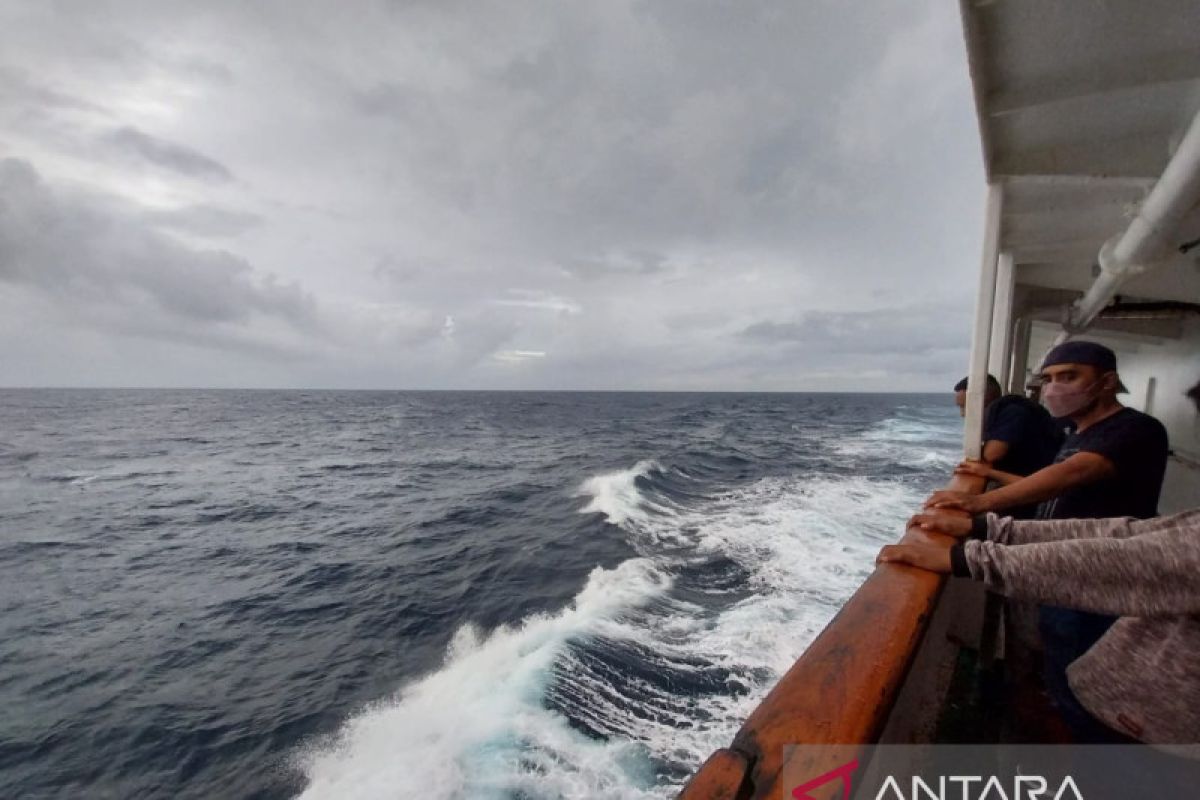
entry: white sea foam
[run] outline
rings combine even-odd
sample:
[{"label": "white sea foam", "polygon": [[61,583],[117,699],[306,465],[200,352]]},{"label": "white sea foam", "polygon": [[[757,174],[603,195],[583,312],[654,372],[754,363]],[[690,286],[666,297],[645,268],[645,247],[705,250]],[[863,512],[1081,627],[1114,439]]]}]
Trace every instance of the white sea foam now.
[{"label": "white sea foam", "polygon": [[[599,744],[570,729],[564,720],[542,707],[540,701],[553,664],[571,639],[590,635],[598,624],[666,592],[670,581],[646,559],[632,559],[612,570],[596,569],[570,607],[553,616],[534,616],[513,628],[501,627],[485,637],[469,625],[457,631],[442,668],[402,689],[396,697],[369,707],[346,723],[335,743],[303,753],[298,764],[310,780],[304,798],[478,797],[504,793],[515,786],[561,770],[554,780],[565,790],[556,796],[598,796],[582,788],[629,782],[627,771],[619,766],[631,743]],[[582,787],[580,792],[567,791],[573,784]]]},{"label": "white sea foam", "polygon": [[[656,697],[644,702],[643,713],[630,714],[627,708],[611,708],[615,723],[656,758],[695,767],[716,747],[726,746],[744,719],[873,568],[873,558],[880,545],[895,538],[904,519],[920,497],[909,485],[855,478],[766,479],[719,499],[712,507],[660,523],[695,530],[696,557],[718,553],[731,557],[749,572],[753,594],[721,611],[715,618],[686,612],[607,622],[599,628],[606,637],[635,641],[672,669],[697,661],[730,669],[729,691],[694,699]],[[661,797],[671,797],[678,787],[661,787]]]},{"label": "white sea foam", "polygon": [[949,410],[943,415],[899,416],[882,421],[863,433],[834,443],[833,448],[838,453],[856,458],[869,458],[883,462],[919,467],[940,466],[951,466],[961,461],[960,438],[958,431],[947,423],[955,419],[953,410]]},{"label": "white sea foam", "polygon": [[662,469],[661,465],[652,460],[642,460],[629,469],[596,475],[584,481],[576,495],[591,497],[590,502],[581,510],[585,513],[603,513],[610,523],[620,525],[631,520],[644,520],[648,510],[656,505],[639,492],[636,484],[637,478],[647,476],[653,471]]}]

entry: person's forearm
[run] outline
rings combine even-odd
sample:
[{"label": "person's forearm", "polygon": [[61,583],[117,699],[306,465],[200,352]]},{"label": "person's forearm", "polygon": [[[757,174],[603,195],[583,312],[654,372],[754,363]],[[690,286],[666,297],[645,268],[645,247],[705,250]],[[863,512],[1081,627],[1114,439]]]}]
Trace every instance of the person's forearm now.
[{"label": "person's forearm", "polygon": [[1200,539],[1195,530],[1178,527],[1124,539],[1098,538],[1008,546],[995,542],[968,541],[962,547],[958,564],[965,563],[971,576],[996,591],[1009,597],[1099,613],[1133,616],[1200,614],[1200,582],[1195,579],[1197,566],[1200,562]]},{"label": "person's forearm", "polygon": [[985,493],[979,496],[979,502],[983,511],[1002,511],[1006,509],[1038,503],[1060,495],[1068,489],[1097,478],[1096,470],[1084,464],[1074,463],[1072,459],[1067,460],[1044,468],[1011,484]]},{"label": "person's forearm", "polygon": [[989,479],[994,481],[1004,486],[1010,485],[1025,478],[1023,476],[999,470],[992,468],[989,474]]},{"label": "person's forearm", "polygon": [[1037,520],[1018,520],[990,513],[983,517],[976,517],[976,526],[982,525],[985,536],[977,533],[976,538],[984,538],[1004,545],[1020,545],[1069,540],[1101,538],[1122,539],[1174,528],[1187,527],[1200,531],[1200,509],[1193,509],[1182,513],[1145,520],[1139,520],[1127,517],[1091,519]]},{"label": "person's forearm", "polygon": [[986,517],[986,539],[1005,545],[1023,545],[1083,538],[1094,538],[1115,537],[1114,529],[1127,524],[1128,518],[1048,520],[1018,520],[990,513]]}]

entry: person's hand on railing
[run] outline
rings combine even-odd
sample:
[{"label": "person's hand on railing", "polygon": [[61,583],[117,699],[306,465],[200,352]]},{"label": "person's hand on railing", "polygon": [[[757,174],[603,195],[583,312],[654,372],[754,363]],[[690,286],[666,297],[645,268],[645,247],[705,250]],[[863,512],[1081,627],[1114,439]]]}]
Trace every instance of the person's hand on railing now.
[{"label": "person's hand on railing", "polygon": [[958,509],[973,514],[988,510],[984,495],[974,495],[964,492],[949,490],[941,490],[933,493],[923,506],[927,509]]},{"label": "person's hand on railing", "polygon": [[924,531],[952,536],[958,538],[967,537],[972,531],[972,518],[963,516],[939,513],[918,513],[910,518],[907,528],[914,528]]},{"label": "person's hand on railing", "polygon": [[1021,480],[1022,476],[997,469],[986,461],[967,460],[960,463],[954,470],[954,474],[970,477],[976,477],[995,482],[1001,485],[1008,485],[1017,481]]},{"label": "person's hand on railing", "polygon": [[996,471],[988,462],[984,461],[967,460],[962,462],[955,468],[954,473],[959,475],[972,476],[987,479],[992,479]]},{"label": "person's hand on railing", "polygon": [[950,548],[943,546],[931,544],[897,544],[884,546],[877,557],[876,563],[892,563],[905,564],[938,573],[948,574],[952,571]]}]

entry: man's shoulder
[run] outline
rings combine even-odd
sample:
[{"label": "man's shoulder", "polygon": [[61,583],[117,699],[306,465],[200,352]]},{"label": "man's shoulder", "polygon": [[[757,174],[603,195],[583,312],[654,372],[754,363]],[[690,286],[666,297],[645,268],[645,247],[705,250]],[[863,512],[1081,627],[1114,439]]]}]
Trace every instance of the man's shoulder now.
[{"label": "man's shoulder", "polygon": [[1034,438],[1048,438],[1056,442],[1062,440],[1061,432],[1046,409],[1034,401],[1019,395],[1008,395],[997,400],[990,409],[984,426],[990,431],[1001,432],[1011,437]]},{"label": "man's shoulder", "polygon": [[1165,439],[1167,435],[1166,428],[1157,418],[1136,409],[1125,406],[1109,418],[1112,422],[1111,427],[1124,429],[1137,430],[1140,434],[1149,435],[1160,435]]},{"label": "man's shoulder", "polygon": [[989,410],[994,418],[1006,417],[1017,418],[1046,413],[1040,406],[1024,396],[1014,394],[1004,396],[997,399]]},{"label": "man's shoulder", "polygon": [[1135,451],[1144,454],[1159,452],[1165,453],[1168,446],[1168,436],[1165,428],[1160,421],[1149,415],[1132,408],[1124,407],[1089,427],[1083,432],[1075,434],[1073,438],[1080,450],[1107,453],[1114,447],[1126,448],[1133,447]]}]

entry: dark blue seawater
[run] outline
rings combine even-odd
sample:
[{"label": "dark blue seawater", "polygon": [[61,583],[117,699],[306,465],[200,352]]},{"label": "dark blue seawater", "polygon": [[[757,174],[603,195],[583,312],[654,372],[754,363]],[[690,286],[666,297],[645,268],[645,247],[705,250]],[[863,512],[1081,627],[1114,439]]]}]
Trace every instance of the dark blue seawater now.
[{"label": "dark blue seawater", "polygon": [[1,390],[0,403],[0,797],[668,798],[711,749],[726,744],[744,717],[871,569],[874,553],[954,462],[960,422],[948,396],[670,394]]}]

